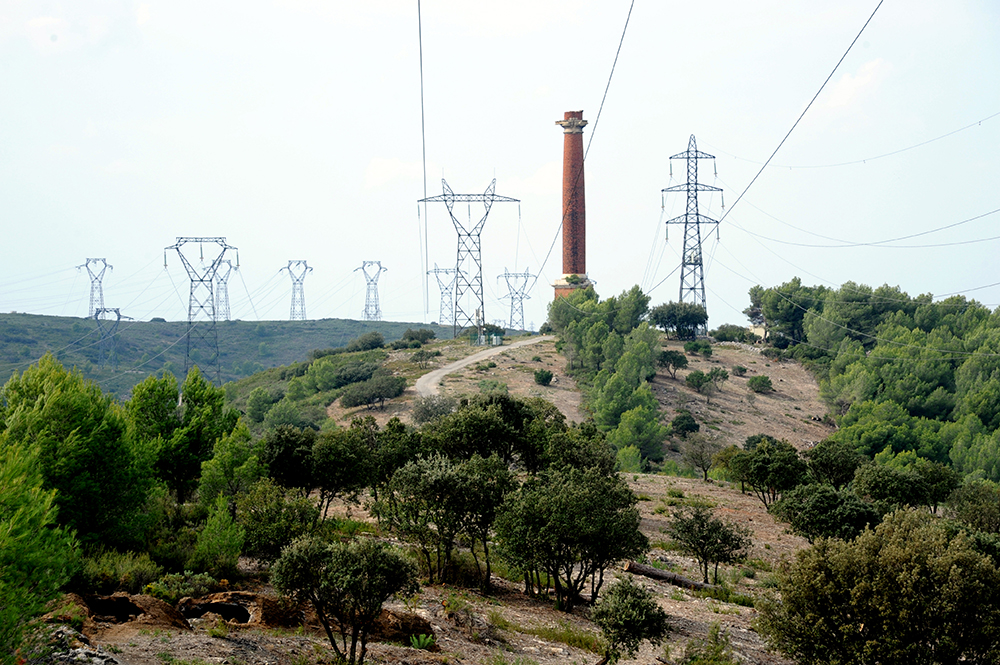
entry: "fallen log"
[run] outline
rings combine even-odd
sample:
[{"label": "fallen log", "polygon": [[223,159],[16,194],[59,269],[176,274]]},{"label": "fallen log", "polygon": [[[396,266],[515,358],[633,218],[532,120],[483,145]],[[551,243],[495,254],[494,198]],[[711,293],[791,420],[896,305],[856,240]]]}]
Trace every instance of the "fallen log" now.
[{"label": "fallen log", "polygon": [[702,583],[685,577],[681,575],[633,561],[626,562],[624,570],[627,572],[644,576],[653,579],[666,582],[681,587],[694,590],[706,590],[714,588],[714,585]]}]

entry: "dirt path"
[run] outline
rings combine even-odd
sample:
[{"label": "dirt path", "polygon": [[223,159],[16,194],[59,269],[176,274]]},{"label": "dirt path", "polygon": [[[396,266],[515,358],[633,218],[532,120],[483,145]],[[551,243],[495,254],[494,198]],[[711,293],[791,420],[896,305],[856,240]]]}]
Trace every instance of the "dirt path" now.
[{"label": "dirt path", "polygon": [[419,396],[423,397],[439,394],[439,384],[442,378],[451,373],[490,357],[511,349],[555,339],[551,336],[538,336],[515,342],[509,345],[489,348],[430,372],[418,378],[415,387]]}]

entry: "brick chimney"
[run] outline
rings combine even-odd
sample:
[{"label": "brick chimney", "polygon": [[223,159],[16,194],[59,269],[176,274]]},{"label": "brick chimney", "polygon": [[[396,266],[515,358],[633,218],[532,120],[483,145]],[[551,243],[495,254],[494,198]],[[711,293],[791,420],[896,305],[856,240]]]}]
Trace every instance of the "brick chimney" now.
[{"label": "brick chimney", "polygon": [[590,285],[586,272],[586,228],[583,129],[588,123],[584,120],[582,111],[564,113],[564,120],[555,122],[564,129],[563,183],[562,187],[563,197],[562,237],[563,241],[563,275],[554,285],[556,297],[565,297],[575,289],[584,288]]}]

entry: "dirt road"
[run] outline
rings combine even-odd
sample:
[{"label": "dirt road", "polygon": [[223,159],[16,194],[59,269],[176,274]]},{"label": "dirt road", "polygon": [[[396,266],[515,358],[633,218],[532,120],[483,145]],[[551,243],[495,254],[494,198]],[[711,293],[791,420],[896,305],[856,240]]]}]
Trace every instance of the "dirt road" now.
[{"label": "dirt road", "polygon": [[453,372],[510,349],[555,339],[553,336],[537,336],[515,342],[509,345],[488,348],[484,350],[430,372],[418,378],[415,387],[419,396],[424,397],[439,394],[439,384],[443,377]]}]

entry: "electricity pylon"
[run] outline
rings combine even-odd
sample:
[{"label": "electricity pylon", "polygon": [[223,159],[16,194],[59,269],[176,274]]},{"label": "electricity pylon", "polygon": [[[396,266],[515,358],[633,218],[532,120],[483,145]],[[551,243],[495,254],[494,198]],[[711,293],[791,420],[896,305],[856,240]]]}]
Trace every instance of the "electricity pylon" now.
[{"label": "electricity pylon", "polygon": [[[221,364],[219,355],[218,338],[216,323],[218,318],[214,293],[216,277],[227,251],[231,250],[236,253],[236,269],[239,264],[237,248],[227,245],[225,237],[177,237],[177,243],[164,249],[164,269],[167,265],[166,254],[169,249],[176,251],[190,279],[188,322],[186,334],[185,375],[192,365],[192,352],[196,362],[205,367],[214,366],[216,381],[221,383]],[[183,251],[186,245],[198,243],[199,253],[197,266]],[[215,245],[216,256],[206,261],[204,247],[206,245]],[[207,359],[200,356],[204,352],[208,353]]]},{"label": "electricity pylon", "polygon": [[[432,270],[428,270],[428,274],[434,274],[437,280],[440,292],[440,302],[439,325],[443,326],[449,323],[454,324],[454,288],[457,271],[455,268],[439,268],[435,262],[435,268]],[[450,275],[450,279],[443,279],[442,274],[446,278]]]},{"label": "electricity pylon", "polygon": [[[103,258],[87,258],[85,264],[81,264],[77,269],[86,268],[91,280],[90,301],[88,313],[88,317],[93,317],[98,309],[104,308],[103,286],[102,281],[106,270],[114,268]],[[95,268],[91,270],[91,263]],[[99,270],[96,266],[100,265]]]},{"label": "electricity pylon", "polygon": [[[131,319],[131,317],[121,315],[119,308],[101,308],[95,310],[93,315],[100,333],[99,350],[99,367],[104,367],[111,365],[112,370],[116,370],[118,362],[117,353],[117,340],[116,335],[121,319]],[[112,313],[116,316],[111,320],[107,315]]]},{"label": "electricity pylon", "polygon": [[[444,179],[442,179],[443,195],[422,199],[417,202],[444,202],[458,235],[454,307],[453,336],[457,337],[460,331],[468,326],[474,326],[481,336],[485,313],[483,291],[481,249],[481,232],[492,206],[496,202],[519,202],[518,199],[495,195],[495,178],[483,194],[455,194]],[[469,221],[467,225],[460,222],[453,212],[455,202],[482,202],[485,209],[483,216],[478,222],[473,223],[469,206]]]},{"label": "electricity pylon", "polygon": [[306,320],[306,315],[304,289],[304,280],[307,273],[311,272],[313,268],[308,266],[306,260],[289,260],[287,267],[281,269],[282,271],[287,270],[292,282],[292,289],[290,313],[290,320]]},{"label": "electricity pylon", "polygon": [[[701,224],[714,224],[718,233],[718,221],[700,214],[698,210],[698,191],[723,192],[720,188],[698,183],[698,159],[714,159],[714,156],[697,150],[695,136],[691,134],[687,151],[671,156],[670,160],[685,159],[687,163],[687,179],[685,184],[662,189],[662,193],[675,192],[687,192],[686,210],[684,214],[667,221],[666,224],[684,223],[684,231],[679,296],[679,302],[687,302],[699,305],[707,311],[703,270]],[[698,332],[705,333],[707,328],[703,325]]]},{"label": "electricity pylon", "polygon": [[230,260],[227,259],[220,262],[219,270],[216,275],[215,286],[215,296],[217,319],[226,321],[230,320],[231,316],[228,289],[228,280],[231,274],[234,270],[238,270],[238,266],[234,266]]},{"label": "electricity pylon", "polygon": [[522,273],[511,273],[505,268],[504,274],[497,277],[498,281],[502,276],[506,281],[509,293],[500,299],[510,299],[511,303],[510,316],[508,327],[513,330],[524,330],[523,300],[531,298],[526,292],[530,280],[533,276],[527,269]]},{"label": "electricity pylon", "polygon": [[[356,271],[361,270],[366,280],[366,296],[365,307],[363,315],[363,320],[370,321],[380,321],[382,316],[379,304],[378,291],[378,283],[379,277],[382,272],[387,271],[387,268],[382,267],[380,261],[363,261],[362,266],[354,270]],[[372,268],[373,272],[369,274],[369,268]]]}]

